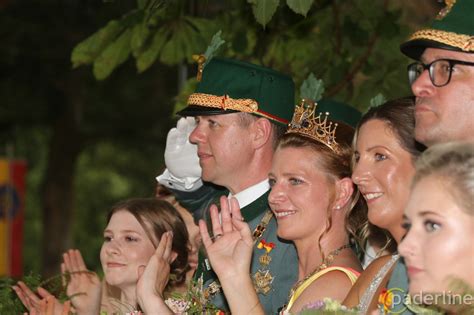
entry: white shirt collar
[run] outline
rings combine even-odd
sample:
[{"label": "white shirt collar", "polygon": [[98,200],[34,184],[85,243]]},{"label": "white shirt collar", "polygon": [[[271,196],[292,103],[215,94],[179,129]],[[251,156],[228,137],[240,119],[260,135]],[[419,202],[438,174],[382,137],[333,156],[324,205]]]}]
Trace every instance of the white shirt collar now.
[{"label": "white shirt collar", "polygon": [[228,198],[234,197],[236,198],[239,204],[240,208],[242,208],[248,205],[260,197],[270,189],[268,179],[266,179],[254,185],[247,188],[233,196],[230,192]]}]

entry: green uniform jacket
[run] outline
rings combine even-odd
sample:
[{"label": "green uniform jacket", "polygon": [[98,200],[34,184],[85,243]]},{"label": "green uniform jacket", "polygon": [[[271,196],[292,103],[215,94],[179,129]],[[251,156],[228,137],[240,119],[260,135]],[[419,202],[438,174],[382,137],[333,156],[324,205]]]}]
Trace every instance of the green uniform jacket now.
[{"label": "green uniform jacket", "polygon": [[388,290],[392,289],[391,291],[395,297],[391,300],[398,303],[393,305],[390,311],[396,314],[404,315],[408,315],[415,314],[406,308],[405,304],[397,302],[399,301],[403,301],[408,293],[408,278],[406,266],[402,257],[396,262],[396,263],[387,287]]},{"label": "green uniform jacket", "polygon": [[[273,215],[262,236],[254,247],[250,272],[252,279],[256,272],[260,270],[268,270],[273,279],[270,286],[270,290],[267,294],[259,293],[258,296],[266,314],[277,314],[279,309],[287,303],[289,291],[292,285],[297,281],[298,267],[298,260],[296,250],[292,242],[282,240],[277,237],[277,222]],[[268,196],[269,192],[267,192],[250,204],[241,209],[244,219],[249,225],[252,233],[260,222],[269,208],[268,203]],[[215,273],[206,269],[204,261],[205,257],[200,252],[199,262],[199,266],[195,276],[197,279],[203,274],[204,283],[204,287],[217,280]],[[260,249],[257,246],[262,239],[267,243],[274,243],[274,248],[267,254],[271,257],[271,261],[267,267],[259,263],[259,259],[266,251],[264,248]],[[212,303],[221,309],[228,310],[228,306],[221,290],[211,300]],[[207,217],[206,212],[203,217]]]}]

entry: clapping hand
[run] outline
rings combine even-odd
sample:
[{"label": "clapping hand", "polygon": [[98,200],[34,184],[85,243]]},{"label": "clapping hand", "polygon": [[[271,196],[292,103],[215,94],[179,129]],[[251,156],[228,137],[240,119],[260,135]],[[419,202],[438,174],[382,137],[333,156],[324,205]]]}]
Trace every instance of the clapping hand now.
[{"label": "clapping hand", "polygon": [[[32,314],[43,315],[43,314],[54,315],[59,315],[63,314],[63,309],[69,306],[65,302],[64,306],[52,295],[45,289],[41,287],[38,287],[37,292],[39,294],[35,294],[24,282],[20,281],[12,287],[23,304],[28,311]],[[49,313],[45,313],[47,309]]]},{"label": "clapping hand", "polygon": [[238,202],[235,198],[229,199],[226,197],[221,197],[220,201],[221,209],[221,220],[219,220],[219,213],[216,205],[212,205],[210,209],[210,213],[213,233],[213,237],[210,236],[205,222],[201,220],[199,224],[202,240],[213,268],[222,284],[226,279],[238,277],[248,277],[253,249],[253,241],[250,229],[247,223],[243,222],[243,220]]},{"label": "clapping hand", "polygon": [[40,301],[38,304],[38,308],[34,308],[30,311],[29,315],[68,315],[71,309],[70,301],[67,301],[63,304],[58,303],[58,302],[54,296],[48,296]]},{"label": "clapping hand", "polygon": [[159,314],[173,314],[173,312],[168,308],[164,302],[163,293],[168,282],[170,273],[170,266],[176,257],[176,253],[172,252],[172,245],[173,237],[172,232],[165,232],[162,236],[160,241],[153,255],[146,266],[140,266],[138,273],[139,279],[137,285],[137,296],[138,302],[145,314],[150,314],[154,313]]},{"label": "clapping hand", "polygon": [[63,262],[61,266],[62,273],[69,276],[70,280],[67,284],[67,293],[77,313],[86,315],[93,314],[99,314],[100,310],[101,296],[101,282],[98,276],[94,272],[88,271],[81,254],[78,250],[69,250],[63,254]]}]

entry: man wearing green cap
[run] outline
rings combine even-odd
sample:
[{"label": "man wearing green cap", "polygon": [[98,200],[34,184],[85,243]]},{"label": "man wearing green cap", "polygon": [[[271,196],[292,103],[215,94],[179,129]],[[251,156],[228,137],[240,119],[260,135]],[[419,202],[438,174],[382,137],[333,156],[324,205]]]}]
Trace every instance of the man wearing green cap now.
[{"label": "man wearing green cap", "polygon": [[401,45],[401,52],[417,61],[408,66],[409,78],[413,93],[416,97],[416,121],[415,136],[418,141],[428,146],[438,143],[456,140],[474,140],[474,0],[446,0],[446,6],[438,15],[430,28],[417,31],[411,36],[409,40]]},{"label": "man wearing green cap", "polygon": [[[204,182],[226,187],[226,194],[236,198],[242,210],[243,217],[254,233],[254,249],[250,272],[261,302],[267,314],[275,314],[286,302],[288,292],[297,279],[297,258],[294,244],[277,239],[276,221],[268,207],[269,186],[267,177],[270,169],[274,150],[278,138],[285,130],[286,125],[292,117],[294,105],[294,85],[291,78],[268,68],[234,60],[213,57],[202,70],[197,89],[188,99],[188,106],[178,114],[184,116],[195,116],[196,125],[189,137],[190,142],[197,145],[197,154],[202,171],[201,177]],[[225,300],[216,277],[205,257],[201,254],[196,278],[203,276],[205,290],[204,294],[210,297],[210,302],[222,309],[227,309]],[[163,175],[159,180],[169,187],[173,180]],[[181,182],[189,189],[196,180]],[[204,219],[208,215],[205,210]]]},{"label": "man wearing green cap", "polygon": [[[460,140],[474,141],[474,0],[446,0],[446,6],[438,15],[430,28],[417,31],[404,43],[400,45],[401,52],[417,61],[408,66],[409,79],[413,93],[416,97],[415,118],[416,122],[415,131],[415,138],[420,142],[428,146],[439,143]],[[395,267],[387,288],[394,294],[393,300],[403,301],[408,291],[408,279],[406,266],[402,258]],[[390,311],[396,314],[415,314],[403,303],[396,303]]]}]

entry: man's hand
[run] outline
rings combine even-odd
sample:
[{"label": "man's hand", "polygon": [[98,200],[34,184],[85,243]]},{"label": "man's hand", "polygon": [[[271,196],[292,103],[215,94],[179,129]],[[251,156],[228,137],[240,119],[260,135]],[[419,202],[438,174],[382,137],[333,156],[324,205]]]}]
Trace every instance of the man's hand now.
[{"label": "man's hand", "polygon": [[194,129],[196,125],[195,121],[193,117],[189,117],[185,118],[181,118],[177,123],[177,127],[170,130],[168,134],[165,152],[165,160],[166,166],[171,174],[176,177],[183,179],[188,177],[193,178],[199,178],[201,175],[201,168],[199,164],[199,159],[197,153],[197,145],[193,144],[189,142],[189,135]]},{"label": "man's hand", "polygon": [[201,174],[201,168],[199,164],[199,159],[197,153],[197,145],[193,144],[189,142],[189,135],[194,129],[196,125],[195,121],[193,117],[181,118],[177,123],[176,128],[172,128],[168,133],[165,151],[165,162],[167,169],[163,174],[156,178],[162,184],[170,188],[175,188],[179,190],[193,190],[201,186],[200,180]]}]

